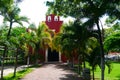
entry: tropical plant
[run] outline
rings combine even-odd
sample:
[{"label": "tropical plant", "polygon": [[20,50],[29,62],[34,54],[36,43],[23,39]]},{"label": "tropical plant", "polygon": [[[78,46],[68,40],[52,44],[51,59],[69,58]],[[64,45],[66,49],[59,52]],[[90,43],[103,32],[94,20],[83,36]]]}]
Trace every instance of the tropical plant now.
[{"label": "tropical plant", "polygon": [[[39,25],[37,30],[36,31],[37,42],[36,40],[35,44],[35,54],[37,54],[38,54],[40,49],[41,49],[45,50],[46,48],[51,47],[52,43],[51,33],[50,35],[48,27],[44,24],[46,23],[42,23],[40,24]],[[39,60],[35,61],[38,63],[37,61]],[[38,57],[37,55],[35,56]],[[41,55],[40,53],[39,55]]]},{"label": "tropical plant", "polygon": [[[72,60],[72,64],[74,60],[73,60],[76,55],[78,55],[77,59],[78,58],[79,60],[77,61],[82,61],[80,60],[84,61],[83,64],[84,62],[84,66],[85,68],[85,59],[84,59],[86,52],[87,54],[86,50],[87,52],[86,43],[87,39],[91,36],[89,30],[87,30],[87,28],[81,26],[82,24],[83,23],[79,23],[80,22],[76,21],[72,23],[69,23],[69,25],[64,25],[64,27],[63,31],[54,37],[53,42],[53,43],[56,47],[56,49],[60,51],[66,55],[71,62]],[[80,66],[79,66],[78,70],[80,74]],[[78,64],[80,65],[80,63]],[[84,57],[81,57],[82,56]]]},{"label": "tropical plant", "polygon": [[[38,57],[43,55],[41,54],[40,53],[41,48],[43,50],[44,50],[49,46],[50,48],[52,43],[50,42],[52,42],[51,35],[49,32],[48,27],[43,23],[39,24],[38,28],[35,28],[37,27],[33,24],[29,24],[31,25],[28,27],[28,34],[31,35],[28,39],[27,44],[29,49],[28,50],[28,57],[31,52],[32,54],[35,58],[36,59],[34,59],[36,64],[38,64],[38,60],[40,60],[40,57]],[[28,37],[27,35],[26,38]]]},{"label": "tropical plant", "polygon": [[118,31],[113,33],[107,37],[106,38],[104,42],[104,47],[107,52],[120,52],[120,48],[119,50],[120,46],[119,44],[120,40],[120,32]]},{"label": "tropical plant", "polygon": [[[23,40],[20,39],[23,38],[21,35],[26,32],[26,28],[24,27],[15,27],[14,29],[13,27],[11,34],[11,39],[10,37],[9,41],[11,45],[11,48],[13,48],[15,55],[15,61],[14,74],[14,78],[16,76],[16,72],[18,60],[18,58],[21,58],[17,56],[20,56],[22,54],[23,56],[23,53],[19,53],[22,51],[23,42],[22,44]],[[23,57],[22,59],[24,59]]]}]

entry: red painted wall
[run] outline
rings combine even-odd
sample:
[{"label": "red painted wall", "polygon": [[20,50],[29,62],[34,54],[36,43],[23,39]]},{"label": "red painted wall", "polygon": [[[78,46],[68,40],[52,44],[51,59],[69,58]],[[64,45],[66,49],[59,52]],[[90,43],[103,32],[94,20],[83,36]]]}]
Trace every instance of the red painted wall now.
[{"label": "red painted wall", "polygon": [[60,30],[61,25],[62,26],[63,21],[60,21],[59,16],[53,15],[55,14],[51,14],[46,16],[46,22],[45,20],[46,25],[50,28],[49,29],[55,30],[55,31],[57,34]]}]

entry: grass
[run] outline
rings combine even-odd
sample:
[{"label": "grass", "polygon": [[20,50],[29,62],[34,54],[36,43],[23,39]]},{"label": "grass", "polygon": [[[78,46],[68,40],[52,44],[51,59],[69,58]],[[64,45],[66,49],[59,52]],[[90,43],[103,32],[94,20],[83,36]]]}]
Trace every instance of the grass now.
[{"label": "grass", "polygon": [[[110,74],[108,74],[108,68],[106,66],[105,73],[105,80],[120,80],[120,63],[112,63],[111,66],[112,66],[112,70]],[[101,71],[99,67],[97,67],[97,69],[95,71],[95,76],[96,78],[100,78],[101,76]]]},{"label": "grass", "polygon": [[[120,63],[118,63],[112,62],[111,64],[112,68],[112,72],[111,70],[110,74],[108,74],[108,67],[105,68],[105,80],[120,80]],[[95,71],[95,78],[97,78],[97,80],[100,80],[101,76],[101,70],[98,66]],[[86,64],[87,68],[91,68],[92,67],[88,66],[88,64]],[[76,72],[78,72],[76,68],[75,71]],[[91,74],[92,76],[92,72],[91,70]],[[76,66],[78,66],[77,64]]]},{"label": "grass", "polygon": [[29,73],[34,69],[30,68],[25,68],[27,69],[19,71],[16,73],[16,77],[13,77],[13,73],[11,73],[6,76],[4,76],[4,80],[19,80],[19,79],[24,77],[24,76]]}]

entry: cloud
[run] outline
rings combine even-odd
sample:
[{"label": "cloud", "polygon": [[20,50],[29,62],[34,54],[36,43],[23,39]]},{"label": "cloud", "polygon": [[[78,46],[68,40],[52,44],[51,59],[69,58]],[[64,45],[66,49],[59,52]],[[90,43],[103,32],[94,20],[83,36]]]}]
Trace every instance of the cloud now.
[{"label": "cloud", "polygon": [[45,15],[47,11],[47,8],[45,2],[47,0],[25,0],[21,3],[19,4],[21,5],[19,5],[21,9],[21,15],[28,16],[26,17],[30,18],[30,22],[32,23],[35,23],[37,25],[40,23],[38,22],[45,21]]}]

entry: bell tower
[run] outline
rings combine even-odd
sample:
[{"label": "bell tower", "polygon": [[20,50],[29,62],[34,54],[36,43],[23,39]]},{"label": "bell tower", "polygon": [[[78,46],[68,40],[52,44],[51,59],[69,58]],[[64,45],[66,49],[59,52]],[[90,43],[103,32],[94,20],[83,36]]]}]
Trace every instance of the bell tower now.
[{"label": "bell tower", "polygon": [[46,22],[45,20],[46,25],[50,28],[48,29],[55,30],[55,31],[57,34],[60,30],[61,24],[62,26],[63,21],[60,21],[60,17],[53,14],[48,15],[46,17]]}]

